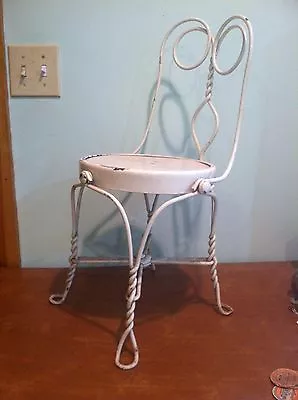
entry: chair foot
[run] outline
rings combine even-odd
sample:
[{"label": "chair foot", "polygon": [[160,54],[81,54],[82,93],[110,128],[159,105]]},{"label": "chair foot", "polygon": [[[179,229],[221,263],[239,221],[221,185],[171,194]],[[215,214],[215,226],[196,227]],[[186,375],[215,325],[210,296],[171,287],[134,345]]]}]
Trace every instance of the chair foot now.
[{"label": "chair foot", "polygon": [[[72,225],[71,248],[71,254],[69,260],[69,264],[67,276],[65,283],[65,288],[63,293],[59,294],[52,294],[49,298],[49,302],[54,305],[60,305],[65,302],[66,299],[73,282],[76,271],[78,264],[78,228],[79,222],[80,210],[84,189],[84,185],[80,184],[74,184],[71,189],[71,198],[72,220]],[[76,190],[79,189],[79,193],[76,201]]]},{"label": "chair foot", "polygon": [[217,260],[215,256],[212,261],[213,261],[213,264],[210,269],[211,279],[213,283],[215,294],[217,306],[217,309],[221,315],[227,316],[231,315],[234,311],[232,307],[228,305],[221,302],[221,296],[220,285],[217,270]]},{"label": "chair foot", "polygon": [[49,302],[54,305],[60,305],[64,303],[66,298],[63,294],[52,294],[49,298]]},{"label": "chair foot", "polygon": [[77,266],[77,260],[71,259],[70,258],[71,265],[70,265],[65,284],[65,288],[63,293],[53,294],[49,297],[49,302],[54,305],[60,305],[64,303],[67,297],[73,282]]},{"label": "chair foot", "polygon": [[218,310],[221,315],[227,316],[231,315],[234,311],[234,310],[231,306],[224,304],[220,304],[222,305],[217,305]]},{"label": "chair foot", "polygon": [[[132,328],[128,326],[122,335],[122,336],[118,344],[118,346],[116,352],[115,363],[117,367],[123,370],[128,370],[132,369],[136,367],[139,361],[139,352],[134,332]],[[130,339],[133,349],[133,360],[130,364],[125,364],[120,361],[121,355],[123,351],[124,345],[129,335]]]}]

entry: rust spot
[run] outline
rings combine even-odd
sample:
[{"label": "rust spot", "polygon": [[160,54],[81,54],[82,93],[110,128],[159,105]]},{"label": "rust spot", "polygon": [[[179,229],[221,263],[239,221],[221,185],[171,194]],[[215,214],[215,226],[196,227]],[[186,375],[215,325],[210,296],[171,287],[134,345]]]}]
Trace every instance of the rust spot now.
[{"label": "rust spot", "polygon": [[114,167],[113,170],[116,171],[124,171],[125,169],[126,168],[118,167]]}]

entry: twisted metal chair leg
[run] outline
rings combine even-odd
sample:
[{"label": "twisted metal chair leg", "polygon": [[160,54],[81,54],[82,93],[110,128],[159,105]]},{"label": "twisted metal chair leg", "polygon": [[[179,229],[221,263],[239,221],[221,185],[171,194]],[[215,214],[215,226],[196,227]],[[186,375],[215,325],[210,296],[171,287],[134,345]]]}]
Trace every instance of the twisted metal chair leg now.
[{"label": "twisted metal chair leg", "polygon": [[[136,302],[136,293],[138,272],[140,265],[140,257],[138,257],[138,261],[134,264],[133,255],[133,247],[131,229],[127,214],[123,206],[115,196],[105,190],[88,183],[87,187],[92,190],[106,197],[111,200],[120,212],[125,229],[127,238],[129,265],[129,276],[127,301],[126,316],[126,327],[119,341],[116,352],[115,363],[118,367],[124,370],[132,369],[138,364],[139,358],[139,352],[134,332],[134,325]],[[120,361],[125,342],[130,337],[133,353],[133,359],[131,363],[125,364]]]},{"label": "twisted metal chair leg", "polygon": [[233,314],[233,308],[228,305],[221,303],[220,285],[217,270],[217,264],[218,264],[216,256],[216,240],[215,227],[215,223],[217,208],[217,201],[215,193],[212,192],[207,194],[211,199],[211,229],[209,237],[208,248],[208,261],[212,263],[210,268],[211,280],[212,280],[215,294],[218,311],[223,315],[227,316]]},{"label": "twisted metal chair leg", "polygon": [[[80,211],[82,197],[85,186],[81,184],[72,185],[71,194],[72,223],[71,249],[71,254],[69,258],[69,267],[67,277],[66,279],[64,292],[59,294],[52,294],[49,298],[50,303],[56,305],[60,305],[65,302],[66,299],[72,285],[77,267],[78,261],[78,230]],[[80,188],[77,200],[76,202],[76,189]]]},{"label": "twisted metal chair leg", "polygon": [[[126,298],[127,303],[126,310],[126,327],[119,341],[116,352],[115,363],[118,367],[124,370],[128,370],[133,368],[139,363],[139,352],[133,328],[134,328],[134,324],[136,304],[137,300],[139,300],[141,296],[141,290],[143,273],[144,267],[151,265],[150,243],[151,239],[151,227],[147,232],[145,230],[138,254],[134,264],[130,266],[128,288]],[[129,336],[133,350],[134,354],[133,362],[124,365],[120,360],[124,345]],[[155,196],[152,206],[149,205],[148,195],[145,194],[145,201],[147,213],[147,226],[157,205],[158,195]]]},{"label": "twisted metal chair leg", "polygon": [[[133,329],[134,327],[134,323],[136,303],[141,293],[141,280],[138,282],[139,274],[139,270],[141,267],[141,260],[154,222],[158,216],[164,209],[173,204],[197,195],[197,193],[188,193],[169,200],[164,203],[157,209],[153,212],[148,222],[144,232],[134,264],[130,264],[129,281],[128,286],[126,320],[126,327],[119,341],[116,352],[115,363],[119,368],[126,370],[134,368],[138,364],[139,358],[139,353]],[[129,336],[130,338],[134,353],[134,360],[129,364],[124,364],[120,362],[121,356],[126,340]],[[128,226],[126,230],[130,230]],[[138,284],[140,284],[138,289]],[[129,235],[130,239],[131,235]]]},{"label": "twisted metal chair leg", "polygon": [[[116,350],[115,363],[120,369],[127,370],[134,368],[138,364],[139,360],[139,352],[137,343],[134,332],[134,322],[135,318],[136,298],[138,274],[140,263],[130,266],[129,276],[128,289],[127,300],[125,329],[120,339]],[[121,357],[124,345],[129,336],[131,343],[133,351],[133,360],[131,363],[125,364],[121,361]]]}]

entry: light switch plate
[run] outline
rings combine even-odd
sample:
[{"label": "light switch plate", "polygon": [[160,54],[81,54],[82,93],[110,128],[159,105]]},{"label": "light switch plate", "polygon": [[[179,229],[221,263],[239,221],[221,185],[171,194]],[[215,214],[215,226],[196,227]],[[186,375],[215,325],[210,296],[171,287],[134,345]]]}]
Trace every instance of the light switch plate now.
[{"label": "light switch plate", "polygon": [[[58,46],[50,45],[10,45],[8,48],[9,74],[10,78],[10,93],[12,97],[60,97],[60,89],[58,71]],[[44,71],[45,77],[43,75],[42,69]]]}]

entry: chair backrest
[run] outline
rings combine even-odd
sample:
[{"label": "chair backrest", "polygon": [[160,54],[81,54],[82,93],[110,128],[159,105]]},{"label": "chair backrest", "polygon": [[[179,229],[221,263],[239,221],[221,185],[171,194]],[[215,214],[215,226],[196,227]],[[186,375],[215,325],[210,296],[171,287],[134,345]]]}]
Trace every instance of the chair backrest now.
[{"label": "chair backrest", "polygon": [[[233,73],[239,66],[244,61],[243,77],[240,92],[240,97],[235,131],[233,141],[232,149],[227,167],[224,172],[217,180],[223,180],[230,173],[234,160],[238,144],[243,113],[244,96],[247,80],[247,74],[251,56],[253,40],[252,28],[249,20],[245,17],[236,15],[229,18],[223,23],[215,36],[213,36],[208,25],[203,20],[196,18],[191,18],[183,20],[176,24],[168,31],[163,40],[160,50],[158,71],[155,89],[153,94],[152,103],[143,137],[140,144],[136,149],[134,153],[138,153],[142,151],[147,140],[150,130],[155,112],[162,79],[164,56],[165,48],[169,38],[176,29],[182,25],[189,24],[195,25],[180,34],[174,44],[172,51],[172,57],[177,67],[183,70],[188,71],[198,68],[204,63],[209,55],[209,67],[205,92],[203,100],[194,113],[191,123],[191,133],[197,152],[199,159],[204,159],[206,153],[216,137],[219,130],[219,117],[216,109],[212,101],[213,89],[213,84],[215,73],[222,76],[229,75]],[[177,55],[177,49],[182,39],[191,32],[201,32],[207,37],[205,50],[200,60],[192,65],[186,65],[180,62]],[[221,69],[218,64],[218,56],[222,43],[230,32],[236,30],[240,32],[242,41],[239,54],[233,65],[227,69]],[[196,130],[196,123],[202,111],[205,106],[208,106],[214,117],[214,129],[208,141],[203,145],[199,141]]]}]

